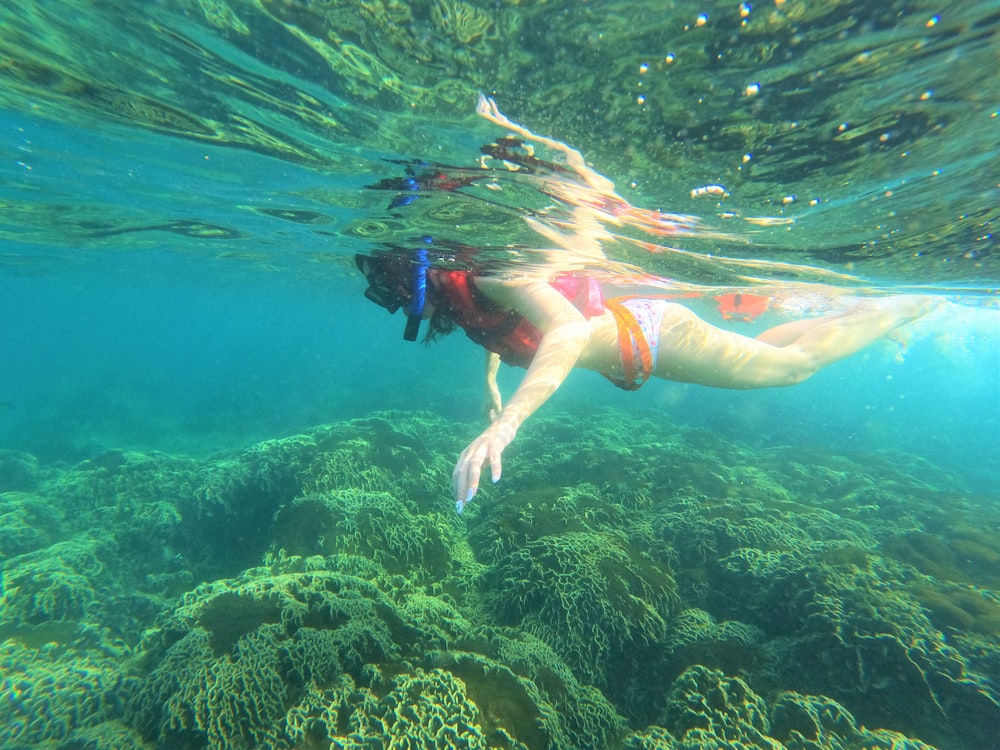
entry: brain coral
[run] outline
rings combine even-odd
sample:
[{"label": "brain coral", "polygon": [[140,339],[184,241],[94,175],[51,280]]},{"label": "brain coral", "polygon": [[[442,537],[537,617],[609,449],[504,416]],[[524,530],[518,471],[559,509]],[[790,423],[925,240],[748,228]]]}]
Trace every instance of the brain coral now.
[{"label": "brain coral", "polygon": [[612,707],[592,689],[580,686],[556,656],[542,647],[517,649],[513,639],[475,629],[444,598],[434,597],[361,557],[286,558],[233,579],[203,585],[182,597],[179,605],[145,638],[139,684],[128,702],[126,720],[148,739],[166,747],[285,748],[320,742],[332,747],[481,747],[549,749],[580,747],[575,737],[611,737],[621,725]]},{"label": "brain coral", "polygon": [[622,743],[626,750],[800,750],[934,750],[931,746],[896,732],[882,729],[872,730],[858,727],[853,716],[841,705],[829,698],[788,692],[780,693],[769,712],[765,701],[738,678],[699,665],[687,669],[672,685],[657,724],[629,734]]},{"label": "brain coral", "polygon": [[20,492],[8,492],[0,494],[0,559],[8,560],[12,557],[30,552],[47,546],[59,535],[61,518],[59,512],[42,497],[33,494]]},{"label": "brain coral", "polygon": [[95,601],[94,580],[104,569],[97,555],[100,545],[94,540],[82,535],[74,539],[52,545],[45,549],[25,554],[4,563],[2,589],[0,593],[0,623],[9,623],[16,627],[49,625],[56,622],[64,623],[77,622],[85,618]]},{"label": "brain coral", "polygon": [[685,610],[668,623],[668,632],[664,644],[664,674],[670,678],[695,663],[732,672],[750,666],[757,653],[758,648],[765,638],[763,631],[751,625],[737,621],[718,622],[706,611],[694,608]]},{"label": "brain coral", "polygon": [[[972,672],[963,654],[936,629],[919,603],[896,582],[906,576],[896,562],[871,554],[860,564],[789,552],[769,553],[744,548],[722,560],[722,570],[714,580],[716,595],[767,631],[768,640],[760,650],[756,674],[760,682],[789,689],[824,692],[848,704],[866,725],[903,726],[932,740],[961,737],[973,747],[980,746],[991,733],[989,726],[1000,726],[1000,696],[988,680]],[[857,700],[858,695],[877,696],[877,700]]]},{"label": "brain coral", "polygon": [[45,741],[66,740],[72,734],[97,725],[114,717],[126,688],[118,660],[108,656],[62,648],[50,643],[36,650],[10,639],[0,645],[0,748],[21,748],[38,747]]},{"label": "brain coral", "polygon": [[[129,714],[143,733],[167,745],[240,747],[277,746],[283,740],[278,728],[286,709],[309,684],[325,684],[347,669],[363,675],[365,665],[399,658],[400,646],[394,639],[418,638],[419,630],[403,624],[390,600],[371,582],[333,571],[274,574],[259,569],[236,580],[209,583],[182,597],[181,604],[158,632],[152,634],[145,645],[146,657],[155,662],[129,706]],[[435,642],[430,633],[424,633],[430,646]]]},{"label": "brain coral", "polygon": [[665,568],[637,554],[620,537],[596,532],[573,532],[541,537],[506,555],[485,577],[485,605],[501,625],[519,625],[547,643],[568,662],[578,676],[601,687],[608,687],[616,673],[636,674],[665,635],[666,620],[677,603],[673,580]]},{"label": "brain coral", "polygon": [[346,750],[367,750],[373,746],[392,747],[405,737],[406,747],[423,748],[467,748],[471,750],[486,750],[490,747],[479,724],[479,710],[467,695],[464,683],[446,670],[434,669],[428,672],[418,669],[412,674],[400,675],[394,679],[390,690],[380,698],[370,698],[362,708],[354,711],[349,721],[350,731],[343,737],[333,738]]},{"label": "brain coral", "polygon": [[678,739],[677,747],[692,750],[714,748],[738,750],[744,748],[758,748],[778,750],[782,745],[768,736],[769,722],[766,704],[741,679],[698,665],[690,668],[678,677],[667,696],[661,723]]},{"label": "brain coral", "polygon": [[361,555],[378,563],[391,573],[406,574],[413,580],[438,580],[449,571],[451,564],[450,550],[457,532],[457,520],[453,511],[445,515],[438,513],[412,514],[406,503],[389,493],[354,490],[340,490],[306,495],[285,506],[276,516],[273,546],[292,555],[332,554],[341,553]]}]

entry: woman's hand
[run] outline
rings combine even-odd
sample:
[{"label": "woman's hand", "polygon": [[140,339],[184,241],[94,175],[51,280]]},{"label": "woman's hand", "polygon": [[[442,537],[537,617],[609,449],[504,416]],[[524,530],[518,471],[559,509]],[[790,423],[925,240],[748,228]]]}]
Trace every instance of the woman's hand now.
[{"label": "woman's hand", "polygon": [[517,431],[498,420],[469,445],[460,455],[452,477],[456,509],[460,514],[467,503],[472,500],[478,490],[481,472],[485,465],[490,465],[492,482],[496,483],[500,478],[502,470],[501,456],[503,451],[514,438]]},{"label": "woman's hand", "polygon": [[494,383],[492,387],[487,389],[486,397],[484,403],[484,416],[491,422],[495,421],[498,417],[502,409],[501,395],[498,387]]}]

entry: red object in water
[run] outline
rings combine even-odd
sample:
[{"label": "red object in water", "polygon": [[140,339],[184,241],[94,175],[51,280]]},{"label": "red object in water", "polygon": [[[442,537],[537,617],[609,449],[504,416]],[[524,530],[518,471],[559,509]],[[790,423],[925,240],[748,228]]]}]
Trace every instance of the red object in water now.
[{"label": "red object in water", "polygon": [[715,297],[719,311],[725,320],[736,320],[749,323],[768,309],[770,298],[765,296],[746,293],[729,293]]}]

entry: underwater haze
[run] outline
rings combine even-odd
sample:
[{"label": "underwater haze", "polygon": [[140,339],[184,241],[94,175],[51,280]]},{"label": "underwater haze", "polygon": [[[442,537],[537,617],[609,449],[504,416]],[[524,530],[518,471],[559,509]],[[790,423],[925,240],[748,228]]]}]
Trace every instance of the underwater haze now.
[{"label": "underwater haze", "polygon": [[[1000,269],[996,232],[1000,211],[1000,11],[994,2],[706,2],[490,0],[58,0],[3,5],[0,20],[0,749],[442,748],[692,750],[699,748],[978,750],[1000,746]],[[943,302],[934,312],[793,387],[736,392],[658,380],[624,393],[594,373],[578,370],[524,426],[504,456],[504,476],[456,515],[450,477],[459,453],[483,428],[483,352],[459,332],[427,345],[403,340],[404,319],[370,303],[354,255],[445,248],[435,262],[463,261],[508,277],[538,272],[536,252],[578,217],[530,163],[562,164],[559,150],[538,145],[517,164],[483,156],[506,132],[475,113],[482,94],[514,121],[580,151],[630,209],[673,220],[668,230],[610,220],[598,261],[567,248],[545,255],[676,295],[709,322],[752,336],[787,321],[848,310],[871,297],[923,293]],[[721,296],[766,295],[771,309],[746,321],[724,319]],[[499,387],[509,397],[524,371],[503,367]]]}]

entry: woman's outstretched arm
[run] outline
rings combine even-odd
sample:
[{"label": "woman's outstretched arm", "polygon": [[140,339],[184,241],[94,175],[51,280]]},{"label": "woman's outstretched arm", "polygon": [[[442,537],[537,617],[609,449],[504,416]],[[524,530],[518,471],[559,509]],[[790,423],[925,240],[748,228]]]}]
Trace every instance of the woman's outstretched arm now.
[{"label": "woman's outstretched arm", "polygon": [[457,510],[461,511],[464,506],[477,492],[482,469],[489,464],[493,482],[498,481],[502,472],[501,452],[512,442],[521,424],[551,396],[574,367],[589,339],[591,326],[583,316],[566,298],[544,281],[504,281],[489,279],[475,279],[476,286],[495,303],[518,312],[544,333],[536,353],[521,383],[491,425],[462,452],[453,474],[453,487]]},{"label": "woman's outstretched arm", "polygon": [[485,390],[484,413],[491,423],[499,416],[502,407],[502,398],[497,382],[497,375],[501,361],[499,355],[487,350],[485,368]]}]

